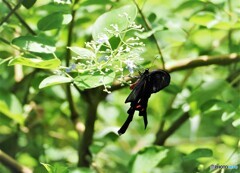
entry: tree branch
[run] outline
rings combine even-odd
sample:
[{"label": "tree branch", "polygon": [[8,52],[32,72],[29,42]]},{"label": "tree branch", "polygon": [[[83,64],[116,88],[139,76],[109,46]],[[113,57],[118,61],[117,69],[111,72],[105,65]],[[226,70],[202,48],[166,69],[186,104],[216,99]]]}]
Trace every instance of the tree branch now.
[{"label": "tree branch", "polygon": [[170,136],[190,117],[188,112],[186,112],[180,116],[170,127],[169,129],[164,132],[160,134],[157,134],[157,137],[154,143],[154,144],[159,145],[164,145],[165,142],[168,137]]},{"label": "tree branch", "polygon": [[32,173],[33,171],[29,168],[25,166],[20,165],[18,162],[11,157],[1,150],[0,151],[0,162],[2,163],[10,169],[13,171],[11,172],[22,173]]},{"label": "tree branch", "polygon": [[[152,33],[151,37],[155,43],[156,46],[158,51],[161,58],[162,65],[162,69],[165,69],[165,63],[163,55],[158,41],[155,35],[153,34]],[[139,6],[135,0],[133,0],[133,1],[137,8],[139,13],[140,13],[141,16],[145,24],[148,31],[151,31],[152,29],[151,24],[150,24],[145,16]]]},{"label": "tree branch", "polygon": [[6,22],[11,15],[14,14],[22,24],[32,35],[36,35],[36,34],[31,28],[25,21],[16,11],[21,5],[21,4],[23,0],[19,1],[17,5],[12,9],[11,5],[5,0],[2,1],[7,5],[7,6],[10,10],[11,12],[5,17],[0,24],[0,26],[5,22]]},{"label": "tree branch", "polygon": [[[198,67],[213,65],[228,65],[234,63],[236,63],[240,61],[240,55],[235,53],[234,53],[227,55],[209,56],[201,56],[195,59],[187,59],[176,61],[175,61],[173,65],[167,65],[166,67],[166,71],[170,72],[169,73],[182,70],[192,69]],[[122,86],[122,84],[116,81],[109,90],[110,91],[112,92],[119,89],[126,87],[126,85],[124,86]],[[126,78],[126,81],[130,81],[132,79],[130,78]]]},{"label": "tree branch", "polygon": [[91,154],[89,148],[92,143],[93,138],[95,121],[96,121],[97,117],[97,109],[98,105],[107,95],[107,93],[101,91],[104,89],[100,87],[99,88],[95,88],[86,90],[83,92],[82,91],[82,95],[84,99],[87,103],[87,113],[86,117],[85,126],[86,127],[82,137],[81,143],[78,150],[79,154],[78,166],[89,167],[91,163]]},{"label": "tree branch", "polygon": [[239,62],[240,60],[240,55],[235,53],[231,53],[233,54],[226,55],[210,56],[206,56],[208,55],[197,57],[199,58],[189,60],[189,59],[177,61],[172,65],[171,66],[167,66],[167,71],[171,72],[183,70],[190,69],[203,66],[214,65],[212,64],[219,65],[227,65],[232,63]]},{"label": "tree branch", "polygon": [[[71,119],[75,126],[76,128],[77,122],[78,114],[74,105],[74,103],[71,90],[71,85],[69,84],[67,84],[66,89],[67,100],[68,100],[70,110],[71,114]],[[74,9],[75,5],[79,2],[79,0],[75,0],[75,1],[72,8],[73,8],[72,13],[72,20],[69,25],[68,34],[67,47],[70,47],[72,43],[73,30],[74,26],[76,10]],[[66,62],[66,66],[69,66],[71,58],[71,54],[70,49],[66,49],[66,57],[65,55]]]},{"label": "tree branch", "polygon": [[[161,126],[160,127],[157,133],[155,142],[153,143],[159,145],[164,145],[165,142],[167,138],[173,134],[183,123],[189,119],[189,117],[190,117],[188,112],[185,112],[170,126],[168,130],[164,131],[163,130]],[[235,80],[237,79],[239,81],[237,78],[238,74],[239,74],[239,70],[235,71],[231,74],[228,76],[226,80],[230,83],[234,85]],[[188,76],[184,77],[187,78],[188,78]],[[237,86],[238,85],[234,86],[237,87]],[[169,107],[168,111],[170,109]]]},{"label": "tree branch", "polygon": [[2,1],[7,5],[10,10],[10,14],[9,12],[8,15],[0,22],[0,26],[7,21],[12,14],[14,14],[15,11],[21,6],[22,0],[18,2],[18,4],[12,9],[9,3],[5,0]]},{"label": "tree branch", "polygon": [[[173,72],[182,70],[193,69],[197,67],[199,67],[211,65],[228,65],[234,63],[236,63],[240,61],[240,55],[233,53],[234,54],[215,56],[201,56],[195,59],[191,60],[185,59],[187,60],[181,60],[177,62],[176,62],[172,65],[167,66],[166,70],[170,72]],[[189,117],[188,113],[184,113],[179,119],[177,119],[167,131],[163,131],[164,122],[163,120],[160,126],[160,129],[158,130],[157,137],[154,143],[159,145],[163,145],[167,138],[173,134]],[[124,87],[120,85],[122,84],[116,83],[112,86],[111,91],[114,91]],[[126,79],[130,81],[130,78]]]},{"label": "tree branch", "polygon": [[[164,128],[166,120],[165,118],[168,113],[171,109],[174,102],[177,97],[177,95],[174,95],[170,100],[170,101],[167,107],[166,111],[162,117],[161,120],[159,129],[156,135],[158,139],[159,137],[160,139],[160,137],[163,133],[164,132]],[[192,74],[193,73],[193,69],[192,69],[190,70],[189,70],[183,79],[180,84],[180,88],[184,88],[183,87],[189,78]]]}]

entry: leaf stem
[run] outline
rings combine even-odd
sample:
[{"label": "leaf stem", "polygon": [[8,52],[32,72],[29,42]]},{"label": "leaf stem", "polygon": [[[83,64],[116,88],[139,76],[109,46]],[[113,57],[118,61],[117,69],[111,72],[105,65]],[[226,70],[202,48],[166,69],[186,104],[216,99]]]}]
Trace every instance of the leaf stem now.
[{"label": "leaf stem", "polygon": [[[162,53],[162,51],[160,47],[159,42],[158,42],[156,37],[153,33],[151,36],[153,40],[154,41],[158,51],[161,58],[162,65],[162,69],[165,70],[165,62],[164,57]],[[151,31],[152,29],[151,25],[150,24],[145,16],[139,6],[135,0],[133,0],[133,1],[137,8],[146,26],[147,30]]]}]

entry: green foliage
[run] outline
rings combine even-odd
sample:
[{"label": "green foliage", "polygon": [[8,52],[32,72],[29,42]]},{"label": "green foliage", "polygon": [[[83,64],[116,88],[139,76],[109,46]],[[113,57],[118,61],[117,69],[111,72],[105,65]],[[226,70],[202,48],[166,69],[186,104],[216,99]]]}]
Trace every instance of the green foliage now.
[{"label": "green foliage", "polygon": [[12,44],[13,44],[23,49],[24,50],[32,52],[41,53],[45,53],[47,54],[54,53],[56,49],[53,42],[46,38],[43,38],[39,36],[20,36],[20,37],[13,39]]},{"label": "green foliage", "polygon": [[213,153],[212,150],[208,149],[201,149],[199,148],[195,150],[188,155],[184,157],[184,160],[195,160],[202,157],[212,157]]},{"label": "green foliage", "polygon": [[[120,33],[117,32],[120,32],[128,28],[129,24],[135,20],[137,14],[137,10],[135,6],[129,5],[130,6],[125,6],[121,8],[105,13],[99,17],[98,18],[94,24],[93,26],[92,33],[93,39],[96,41],[104,35],[105,35],[109,38],[113,37],[115,35]],[[110,29],[111,31],[113,27],[117,27],[113,29],[115,29],[115,31],[111,32],[109,32]]]},{"label": "green foliage", "polygon": [[50,76],[46,78],[40,83],[39,88],[42,89],[42,88],[50,86],[64,83],[68,83],[72,82],[72,79],[67,77],[55,75],[51,75],[53,76]]},{"label": "green foliage", "polygon": [[16,97],[16,96],[7,92],[0,92],[0,112],[7,117],[18,123],[22,125],[24,122],[24,118],[22,114],[22,107],[19,101]]},{"label": "green foliage", "polygon": [[81,89],[95,88],[96,87],[100,86],[104,84],[105,85],[109,84],[113,82],[115,78],[115,72],[111,70],[107,70],[109,71],[105,71],[105,74],[98,72],[93,73],[90,77],[88,73],[82,74],[74,79],[75,81],[74,83]]},{"label": "green foliage", "polygon": [[32,7],[35,3],[37,0],[23,0],[22,3],[23,6],[28,9]]},{"label": "green foliage", "polygon": [[56,12],[54,13],[53,13],[45,17],[40,20],[39,19],[38,26],[37,24],[39,30],[45,31],[54,29],[58,29],[59,28],[63,25],[67,25],[72,20],[72,16],[69,14],[64,14],[60,12]]},{"label": "green foliage", "polygon": [[159,162],[165,158],[166,158],[168,151],[169,150],[161,147],[148,147],[146,148],[145,148],[141,151],[138,152],[133,159],[132,164],[130,167],[131,169],[131,173],[139,172],[140,173],[144,173],[151,172],[153,168],[155,168],[158,164]]},{"label": "green foliage", "polygon": [[[136,8],[133,6],[124,6],[124,7],[105,13],[99,17],[94,24],[92,29],[92,33],[93,41],[85,43],[87,48],[75,47],[69,47],[69,49],[77,55],[72,58],[76,61],[73,63],[74,68],[68,66],[67,71],[69,72],[73,71],[78,73],[78,77],[74,78],[74,83],[81,89],[85,89],[94,88],[103,85],[106,92],[111,93],[107,90],[112,86],[108,85],[113,82],[116,76],[117,71],[120,75],[119,79],[122,83],[124,80],[124,73],[126,66],[132,74],[135,67],[136,68],[137,61],[140,61],[139,55],[142,50],[139,46],[143,46],[138,37],[126,37],[127,33],[131,31],[142,31],[141,26],[139,26],[134,23],[134,19],[136,18]],[[115,37],[112,39],[110,38]]]},{"label": "green foliage", "polygon": [[[91,0],[61,0],[45,1],[27,0],[15,1],[0,1],[0,166],[0,172],[11,173],[11,168],[3,162],[2,151],[10,156],[19,164],[27,166],[35,173],[94,173],[98,172],[131,173],[184,172],[199,173],[219,172],[220,170],[210,170],[210,165],[238,165],[238,169],[226,169],[220,171],[229,172],[239,172],[240,167],[239,152],[240,115],[239,97],[240,90],[239,66],[240,42],[240,8],[238,0],[179,0],[175,1],[163,0],[135,1]],[[119,137],[116,132],[126,119],[128,106],[123,103],[131,90],[122,88],[130,83],[129,79],[145,69],[155,70],[163,68],[161,59],[163,58],[167,68],[181,66],[186,61],[198,60],[199,56],[203,59],[185,65],[183,69],[171,71],[171,85],[164,90],[151,96],[148,105],[148,126],[145,130],[141,117],[135,115],[126,133]],[[23,6],[12,11],[20,1]],[[165,137],[163,146],[159,146],[160,141]],[[190,118],[181,120],[186,113]],[[231,63],[237,54],[238,61]],[[222,62],[227,62],[225,66],[218,65]],[[207,64],[216,60],[215,65]],[[163,55],[161,58],[157,44]],[[79,164],[79,156],[84,160]]]},{"label": "green foliage", "polygon": [[61,62],[59,59],[44,60],[40,59],[27,58],[21,57],[15,57],[15,58],[10,60],[8,65],[10,66],[14,65],[19,64],[26,66],[37,68],[46,69],[55,69],[59,67]]}]

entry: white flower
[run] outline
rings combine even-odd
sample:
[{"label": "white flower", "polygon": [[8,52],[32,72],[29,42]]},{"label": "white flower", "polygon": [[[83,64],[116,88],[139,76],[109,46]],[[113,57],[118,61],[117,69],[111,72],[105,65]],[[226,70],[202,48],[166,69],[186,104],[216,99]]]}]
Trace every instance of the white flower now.
[{"label": "white flower", "polygon": [[101,34],[96,42],[99,44],[100,44],[104,43],[109,44],[109,40],[108,42],[109,39],[107,35],[106,34],[102,34],[102,36]]},{"label": "white flower", "polygon": [[134,68],[136,68],[136,65],[135,65],[133,60],[128,60],[130,59],[124,61],[124,62],[127,66],[128,69],[130,73],[133,73],[134,72]]},{"label": "white flower", "polygon": [[115,32],[119,33],[119,28],[117,24],[113,24],[109,25],[115,30]]},{"label": "white flower", "polygon": [[126,52],[130,52],[132,50],[127,46],[125,50]]}]

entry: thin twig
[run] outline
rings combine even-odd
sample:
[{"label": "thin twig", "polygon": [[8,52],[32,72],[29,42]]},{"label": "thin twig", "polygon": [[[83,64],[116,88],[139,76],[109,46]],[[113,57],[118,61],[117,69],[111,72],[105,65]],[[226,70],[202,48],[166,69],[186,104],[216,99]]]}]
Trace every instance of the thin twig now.
[{"label": "thin twig", "polygon": [[16,11],[20,6],[22,2],[22,0],[12,9],[11,5],[5,0],[2,1],[7,5],[7,6],[10,10],[11,12],[5,17],[0,24],[0,26],[5,22],[6,22],[11,15],[14,14],[22,24],[32,35],[36,35],[36,34],[31,28],[25,21]]},{"label": "thin twig", "polygon": [[11,9],[9,10],[11,10],[9,14],[8,12],[8,15],[0,22],[0,26],[7,21],[12,14],[20,7],[23,0],[19,1],[17,5],[12,9],[9,3],[5,0],[2,1],[8,6],[8,9],[10,6]]},{"label": "thin twig", "polygon": [[7,40],[3,38],[0,38],[0,41],[8,45],[12,44]]},{"label": "thin twig", "polygon": [[[73,97],[72,94],[71,90],[71,86],[69,83],[66,87],[66,91],[67,99],[68,101],[71,114],[71,118],[72,122],[76,125],[76,121],[78,117],[78,114],[74,105]],[[74,9],[75,5],[80,1],[78,0],[76,0],[73,5],[72,16],[72,20],[69,25],[68,34],[67,47],[70,47],[72,43],[73,30],[74,26],[76,10]],[[71,54],[70,49],[66,49],[66,57],[65,55],[66,62],[66,66],[69,66],[71,57]]]},{"label": "thin twig", "polygon": [[206,66],[214,64],[219,65],[226,65],[234,63],[240,61],[240,55],[235,53],[233,53],[228,55],[212,56],[201,56],[195,59],[193,59],[189,60],[189,59],[177,61],[172,65],[167,67],[167,71],[171,72],[183,70],[190,69],[197,67]]},{"label": "thin twig", "polygon": [[[139,13],[140,13],[141,16],[146,26],[147,30],[151,31],[152,29],[151,25],[148,21],[144,14],[143,14],[142,10],[139,6],[135,0],[133,0],[133,1],[137,8]],[[159,42],[158,42],[156,37],[153,33],[151,36],[155,43],[158,51],[161,58],[162,65],[162,69],[165,69],[165,64],[164,57],[162,53],[162,51],[160,47]]]},{"label": "thin twig", "polygon": [[33,171],[29,168],[25,166],[20,165],[19,163],[7,154],[1,150],[0,151],[0,163],[2,163],[8,167],[8,168],[12,170],[12,172],[21,173],[32,173]]}]

